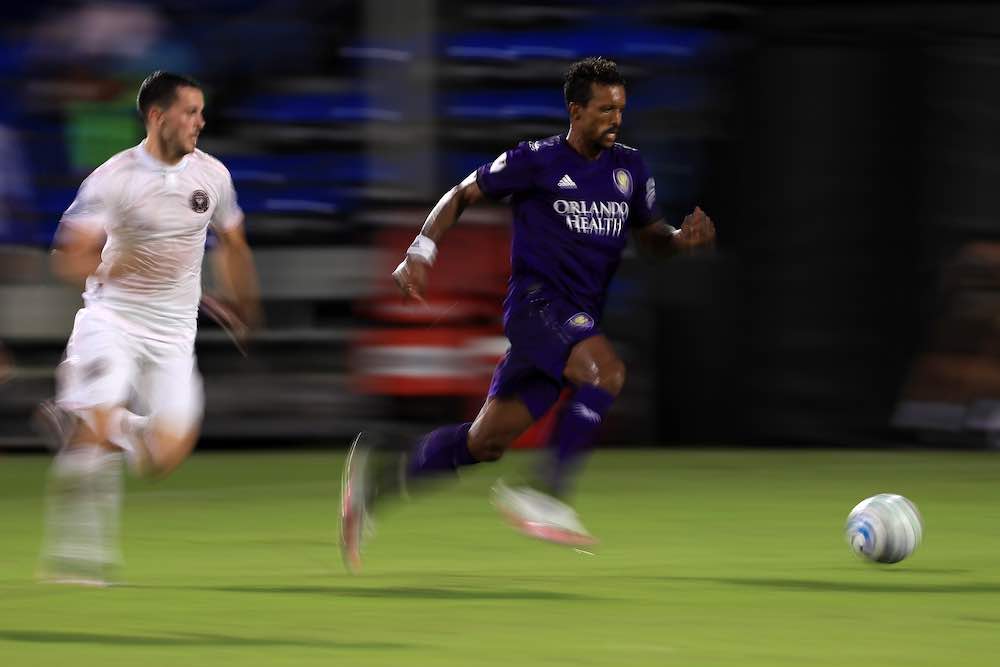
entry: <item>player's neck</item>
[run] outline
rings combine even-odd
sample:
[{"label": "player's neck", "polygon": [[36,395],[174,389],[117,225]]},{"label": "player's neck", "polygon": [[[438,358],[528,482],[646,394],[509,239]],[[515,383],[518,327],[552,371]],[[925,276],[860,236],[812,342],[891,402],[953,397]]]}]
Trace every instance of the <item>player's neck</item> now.
[{"label": "player's neck", "polygon": [[167,166],[176,166],[184,157],[183,153],[168,151],[163,145],[154,135],[147,135],[145,146],[146,150],[153,158]]},{"label": "player's neck", "polygon": [[568,146],[583,157],[589,160],[593,160],[599,157],[603,150],[602,148],[583,139],[582,133],[578,132],[574,132],[572,125],[566,136],[566,142]]}]

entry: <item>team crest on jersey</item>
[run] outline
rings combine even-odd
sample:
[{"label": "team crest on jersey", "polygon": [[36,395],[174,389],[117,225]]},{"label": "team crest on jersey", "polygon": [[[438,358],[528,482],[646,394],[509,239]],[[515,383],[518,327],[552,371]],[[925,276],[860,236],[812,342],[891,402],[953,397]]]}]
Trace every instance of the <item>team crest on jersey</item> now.
[{"label": "team crest on jersey", "polygon": [[590,330],[594,325],[593,318],[588,314],[584,312],[580,312],[573,315],[566,321],[565,326],[581,330]]},{"label": "team crest on jersey", "polygon": [[203,213],[207,211],[209,207],[209,196],[204,190],[198,189],[191,194],[190,201],[190,205],[192,210],[197,213]]},{"label": "team crest on jersey", "polygon": [[627,198],[631,197],[633,187],[631,173],[627,170],[622,168],[614,169],[613,178],[615,185],[620,192]]}]

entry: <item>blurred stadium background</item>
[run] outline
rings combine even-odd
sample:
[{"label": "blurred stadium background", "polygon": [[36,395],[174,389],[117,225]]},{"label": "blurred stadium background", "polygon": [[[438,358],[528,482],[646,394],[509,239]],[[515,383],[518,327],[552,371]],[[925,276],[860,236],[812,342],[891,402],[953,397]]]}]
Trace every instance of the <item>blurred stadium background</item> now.
[{"label": "blurred stadium background", "polygon": [[629,367],[629,381],[603,439],[609,444],[679,443],[988,446],[1000,433],[1000,200],[996,119],[1000,111],[1000,9],[982,4],[924,3],[903,9],[894,4],[534,1],[518,3],[485,0],[337,1],[166,0],[159,2],[15,3],[0,11],[0,338],[15,366],[0,390],[0,447],[39,447],[27,421],[34,404],[53,393],[53,377],[80,297],[48,275],[45,256],[56,224],[85,174],[110,155],[137,142],[141,129],[132,107],[137,84],[154,68],[188,72],[206,84],[208,124],[200,147],[225,161],[235,178],[261,277],[267,323],[246,360],[206,321],[197,342],[208,397],[203,447],[240,447],[339,442],[362,425],[376,422],[417,428],[466,415],[477,407],[503,345],[498,319],[506,265],[507,211],[501,207],[472,209],[445,243],[429,310],[404,309],[388,288],[387,274],[439,194],[520,139],[546,137],[567,127],[559,79],[567,63],[589,54],[616,58],[631,83],[622,141],[642,148],[657,179],[659,196],[674,223],[697,203],[711,213],[721,233],[718,252],[654,266],[629,255],[613,288],[605,325]]},{"label": "blurred stadium background", "polygon": [[[33,2],[0,5],[0,374],[8,358],[13,370],[0,380],[0,659],[3,665],[329,665],[339,658],[361,665],[951,665],[994,665],[1000,648],[999,461],[1000,427],[1000,8],[987,3],[599,2],[592,0],[164,0],[157,2]],[[616,59],[631,83],[622,141],[642,148],[671,222],[699,204],[715,219],[721,237],[716,252],[651,265],[629,252],[613,288],[604,324],[630,372],[581,487],[577,507],[603,543],[594,557],[525,541],[498,523],[485,492],[497,475],[512,478],[527,456],[470,469],[451,492],[382,516],[361,578],[346,575],[337,557],[337,484],[346,440],[363,425],[415,431],[470,415],[478,406],[503,345],[499,317],[508,259],[509,212],[501,206],[470,209],[442,246],[427,309],[404,307],[389,287],[388,274],[440,193],[520,139],[549,136],[567,128],[559,80],[567,63],[598,53]],[[130,479],[125,509],[125,585],[101,592],[35,585],[48,457],[28,424],[33,407],[54,392],[54,374],[81,297],[48,274],[47,253],[57,221],[88,171],[142,136],[133,103],[139,81],[157,67],[190,73],[206,85],[208,124],[199,145],[225,162],[235,178],[260,276],[267,322],[244,359],[211,321],[202,322],[197,350],[208,393],[202,450],[167,483]],[[916,556],[888,569],[853,562],[840,532],[851,505],[881,490],[903,493],[918,503],[928,526]]]}]

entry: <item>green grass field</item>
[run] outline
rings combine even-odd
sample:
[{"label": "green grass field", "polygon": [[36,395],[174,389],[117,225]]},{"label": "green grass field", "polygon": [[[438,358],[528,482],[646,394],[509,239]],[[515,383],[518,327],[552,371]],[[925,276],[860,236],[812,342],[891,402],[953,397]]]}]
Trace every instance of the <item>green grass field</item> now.
[{"label": "green grass field", "polygon": [[[702,451],[607,451],[594,458],[580,487],[578,505],[585,522],[603,541],[595,556],[522,539],[498,519],[488,501],[488,487],[498,474],[515,472],[527,462],[523,454],[471,471],[456,488],[442,489],[382,517],[360,578],[344,574],[336,545],[336,497],[342,453],[198,453],[173,478],[161,483],[130,482],[125,519],[126,586],[97,590],[35,584],[32,579],[42,523],[42,488],[48,459],[40,456],[0,456],[0,666],[144,665],[476,665],[762,665],[997,665],[1000,654],[1000,454],[980,452],[763,451],[710,449]],[[846,514],[860,498],[882,491],[900,492],[917,502],[925,519],[925,541],[913,557],[893,567],[860,563],[840,536]]]}]

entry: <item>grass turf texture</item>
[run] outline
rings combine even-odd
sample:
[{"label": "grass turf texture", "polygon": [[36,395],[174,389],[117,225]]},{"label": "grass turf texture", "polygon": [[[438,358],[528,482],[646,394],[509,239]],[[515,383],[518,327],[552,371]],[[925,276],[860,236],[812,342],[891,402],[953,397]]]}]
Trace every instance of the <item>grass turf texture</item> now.
[{"label": "grass turf texture", "polygon": [[[32,579],[42,520],[41,491],[48,459],[30,456],[0,457],[0,664],[11,665],[528,665],[996,665],[1000,641],[1000,456],[986,452],[712,451],[604,451],[590,463],[577,500],[583,519],[604,542],[593,556],[527,540],[504,527],[487,502],[489,485],[498,473],[513,473],[528,462],[524,454],[470,471],[456,488],[443,489],[381,517],[360,578],[344,574],[336,547],[336,497],[342,453],[198,454],[166,483],[130,482],[125,518],[126,586],[101,591],[35,584]],[[916,501],[925,518],[925,541],[913,557],[895,566],[868,565],[852,556],[840,533],[847,513],[861,498],[883,491],[899,492]]]}]

